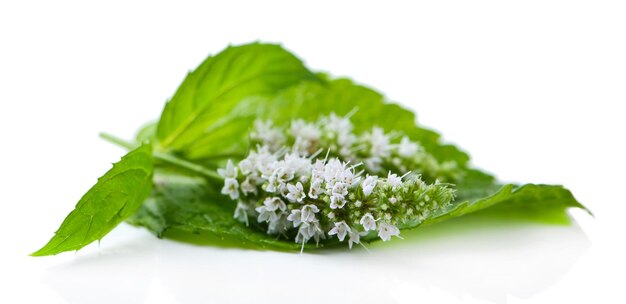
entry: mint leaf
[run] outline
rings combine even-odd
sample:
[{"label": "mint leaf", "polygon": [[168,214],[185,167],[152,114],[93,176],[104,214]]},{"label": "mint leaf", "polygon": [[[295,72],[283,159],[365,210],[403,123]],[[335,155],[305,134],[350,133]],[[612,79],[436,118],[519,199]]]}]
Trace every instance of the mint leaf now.
[{"label": "mint leaf", "polygon": [[104,175],[98,181],[80,200],[73,211],[65,219],[50,241],[41,249],[31,254],[33,256],[41,256],[52,255],[71,250],[77,250],[103,237],[121,222],[136,212],[144,200],[150,193],[152,182],[153,163],[151,145],[144,145],[127,154]]},{"label": "mint leaf", "polygon": [[183,153],[190,150],[189,145],[193,144],[197,139],[207,136],[221,128],[223,124],[233,119],[229,114],[238,102],[250,97],[271,94],[297,83],[305,79],[314,79],[314,75],[307,70],[299,59],[278,45],[254,43],[246,45],[227,48],[216,56],[207,58],[199,67],[188,75],[172,98],[165,106],[157,127],[157,137],[160,147]]},{"label": "mint leaf", "polygon": [[198,139],[185,151],[185,158],[192,160],[197,160],[235,158],[241,158],[245,156],[250,146],[246,136],[255,118],[248,115],[231,115],[232,119],[226,120],[217,128],[213,131]]},{"label": "mint leaf", "polygon": [[[228,242],[237,246],[256,248],[291,249],[300,249],[300,245],[265,234],[259,227],[249,227],[233,218],[234,204],[218,193],[204,179],[170,172],[159,171],[155,176],[155,184],[151,195],[136,214],[127,220],[131,224],[145,227],[159,237],[170,237],[174,235],[178,238],[186,234],[187,241],[191,234],[201,234],[201,238],[207,238],[211,235],[220,239],[220,243]],[[250,225],[254,225],[251,220]]]}]

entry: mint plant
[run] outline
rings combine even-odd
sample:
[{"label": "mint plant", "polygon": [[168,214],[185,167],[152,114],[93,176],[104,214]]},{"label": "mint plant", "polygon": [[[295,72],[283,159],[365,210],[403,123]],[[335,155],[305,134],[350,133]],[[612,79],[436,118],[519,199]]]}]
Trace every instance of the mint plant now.
[{"label": "mint plant", "polygon": [[278,45],[253,43],[229,48],[206,60],[187,76],[172,98],[166,104],[160,119],[141,128],[134,141],[125,141],[109,134],[102,134],[103,138],[130,151],[86,193],[47,244],[31,255],[41,256],[79,249],[103,237],[122,221],[144,227],[160,237],[172,232],[211,234],[235,240],[244,246],[278,249],[296,250],[344,244],[348,247],[378,240],[388,241],[401,235],[401,230],[414,228],[486,209],[540,210],[565,212],[570,206],[585,209],[563,186],[501,184],[492,176],[469,166],[469,156],[453,145],[442,143],[439,134],[416,124],[414,113],[388,101],[379,93],[345,79],[332,79],[325,75],[309,71],[299,59]]}]

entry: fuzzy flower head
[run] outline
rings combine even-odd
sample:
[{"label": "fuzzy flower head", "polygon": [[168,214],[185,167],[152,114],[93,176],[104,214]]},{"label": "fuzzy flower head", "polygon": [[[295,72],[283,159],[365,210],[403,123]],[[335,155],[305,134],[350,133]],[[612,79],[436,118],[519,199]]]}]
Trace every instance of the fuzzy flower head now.
[{"label": "fuzzy flower head", "polygon": [[[452,161],[440,162],[425,150],[420,143],[399,132],[387,132],[378,126],[359,134],[354,133],[354,127],[349,118],[353,113],[341,116],[331,112],[329,115],[320,117],[317,121],[307,121],[300,119],[293,120],[290,125],[283,128],[277,127],[271,121],[261,120],[256,120],[251,136],[253,143],[266,147],[271,152],[277,152],[286,148],[299,156],[316,156],[320,151],[325,152],[342,160],[354,163],[363,163],[367,172],[378,175],[385,174],[390,170],[398,173],[411,171],[422,176],[426,180],[432,183],[436,180],[453,182],[463,178],[463,171],[458,169],[458,164]],[[246,161],[240,167],[241,173],[245,174],[249,171],[250,163]]]},{"label": "fuzzy flower head", "polygon": [[[252,220],[267,228],[266,233],[292,240],[303,245],[312,240],[317,242],[333,236],[340,242],[347,242],[349,247],[378,238],[386,242],[401,233],[397,227],[406,221],[421,221],[450,204],[454,197],[454,190],[442,183],[427,184],[419,175],[406,173],[421,161],[423,149],[405,136],[397,143],[392,143],[393,137],[377,127],[360,135],[354,134],[352,124],[348,118],[332,114],[314,122],[294,120],[288,131],[275,127],[271,122],[261,121],[257,122],[251,136],[257,147],[236,164],[229,160],[218,172],[225,180],[221,193],[237,202],[234,217],[247,224]],[[424,173],[425,167],[416,168],[418,173]],[[453,165],[446,165],[447,170],[454,170]],[[402,167],[408,170],[397,170]]]}]

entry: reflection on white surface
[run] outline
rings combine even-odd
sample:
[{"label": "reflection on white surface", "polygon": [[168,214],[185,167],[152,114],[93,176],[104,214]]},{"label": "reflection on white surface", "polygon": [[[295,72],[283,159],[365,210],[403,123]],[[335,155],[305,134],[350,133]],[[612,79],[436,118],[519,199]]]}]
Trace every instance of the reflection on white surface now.
[{"label": "reflection on white surface", "polygon": [[482,218],[460,219],[405,233],[405,240],[397,240],[388,244],[371,244],[369,253],[361,248],[350,252],[346,250],[328,250],[302,254],[190,245],[168,240],[159,240],[140,230],[126,226],[117,228],[98,250],[78,254],[70,261],[48,268],[44,281],[70,303],[229,303],[274,302],[290,298],[296,303],[307,303],[307,294],[315,294],[315,302],[345,302],[416,303],[421,298],[440,299],[442,304],[459,298],[480,303],[505,303],[508,297],[527,298],[555,284],[590,246],[588,238],[575,223],[569,226],[542,225],[520,222],[485,223]]}]

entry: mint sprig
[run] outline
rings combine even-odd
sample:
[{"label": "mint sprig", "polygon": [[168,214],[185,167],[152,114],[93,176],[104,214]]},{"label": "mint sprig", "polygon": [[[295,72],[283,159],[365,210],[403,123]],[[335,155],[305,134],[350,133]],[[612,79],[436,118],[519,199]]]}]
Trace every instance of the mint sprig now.
[{"label": "mint sprig", "polygon": [[[127,142],[105,135],[105,139],[132,150],[93,186],[78,203],[75,210],[70,213],[49,243],[32,255],[41,256],[79,249],[103,237],[122,221],[145,227],[157,235],[198,242],[191,234],[199,234],[201,238],[230,238],[236,245],[280,249],[299,249],[300,245],[291,240],[265,234],[263,226],[253,223],[247,226],[232,217],[237,203],[219,192],[224,182],[215,170],[225,165],[227,160],[239,161],[245,158],[253,147],[249,133],[256,118],[287,124],[293,118],[311,122],[333,113],[344,116],[349,114],[356,134],[377,127],[389,133],[400,134],[417,143],[438,163],[455,163],[458,173],[453,181],[457,198],[445,207],[418,221],[405,221],[398,228],[409,229],[488,209],[502,209],[554,213],[555,209],[562,214],[569,207],[586,209],[563,186],[501,184],[491,175],[472,168],[469,164],[469,156],[459,148],[442,142],[438,133],[418,125],[413,112],[386,100],[382,94],[346,79],[331,79],[326,75],[309,71],[299,59],[278,45],[254,43],[229,48],[208,58],[196,69],[189,74],[166,106],[159,120],[142,127],[135,142]],[[336,245],[335,238],[325,238],[319,246]],[[384,167],[385,170],[394,171],[399,167]],[[362,241],[374,240],[365,236]],[[316,246],[308,244],[304,248]]]}]

